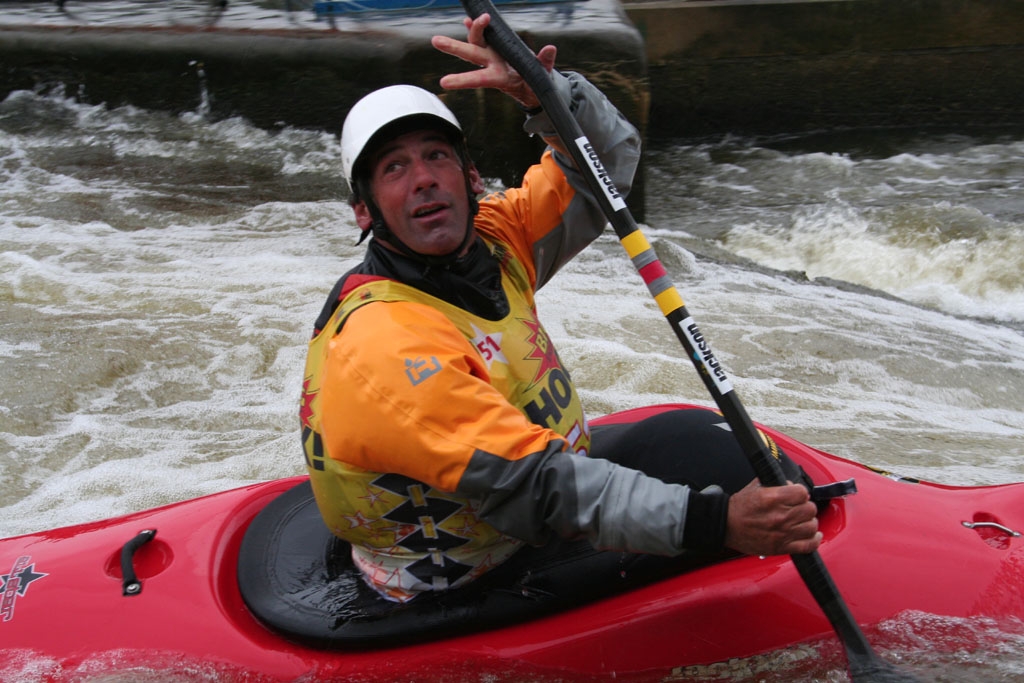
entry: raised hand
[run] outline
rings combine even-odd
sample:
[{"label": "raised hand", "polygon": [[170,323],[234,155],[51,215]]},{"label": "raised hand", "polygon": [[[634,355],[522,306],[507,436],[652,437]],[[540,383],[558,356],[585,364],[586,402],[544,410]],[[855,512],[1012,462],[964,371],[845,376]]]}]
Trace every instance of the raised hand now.
[{"label": "raised hand", "polygon": [[[474,19],[467,18],[463,20],[468,32],[467,41],[461,41],[445,36],[434,36],[431,41],[434,48],[477,66],[477,70],[445,75],[440,80],[440,85],[447,90],[482,88],[494,88],[510,96],[525,108],[532,109],[540,105],[532,90],[515,70],[495,51],[485,42],[484,29],[490,24],[490,16],[485,13]],[[546,45],[537,54],[538,61],[550,73],[554,67],[557,50],[553,45]]]}]

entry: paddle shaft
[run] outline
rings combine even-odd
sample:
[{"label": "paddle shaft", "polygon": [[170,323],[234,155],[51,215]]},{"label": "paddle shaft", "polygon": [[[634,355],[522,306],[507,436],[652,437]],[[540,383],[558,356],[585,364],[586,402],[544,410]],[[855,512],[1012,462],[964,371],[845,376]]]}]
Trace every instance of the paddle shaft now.
[{"label": "paddle shaft", "polygon": [[[468,15],[474,19],[485,13],[490,14],[490,23],[484,34],[487,41],[528,83],[545,111],[576,166],[584,177],[604,213],[725,418],[761,483],[767,487],[787,484],[783,472],[751,420],[706,340],[691,317],[660,261],[647,241],[597,155],[564,102],[557,96],[550,76],[531,51],[501,17],[490,0],[460,0]],[[818,553],[791,555],[799,574],[835,630],[845,648],[853,679],[869,675],[872,680],[913,680],[893,675],[890,666],[876,655],[846,605]]]}]

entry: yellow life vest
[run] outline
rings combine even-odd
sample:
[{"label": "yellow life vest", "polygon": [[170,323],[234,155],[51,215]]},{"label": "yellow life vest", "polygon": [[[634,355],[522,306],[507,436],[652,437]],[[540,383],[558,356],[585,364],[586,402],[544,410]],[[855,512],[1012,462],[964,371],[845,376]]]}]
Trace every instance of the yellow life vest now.
[{"label": "yellow life vest", "polygon": [[[440,590],[460,586],[506,560],[522,543],[502,534],[479,517],[475,502],[399,474],[374,471],[348,463],[344,453],[326,453],[319,396],[330,340],[341,332],[348,317],[366,304],[408,302],[425,304],[441,312],[475,348],[486,367],[490,384],[533,422],[562,436],[571,449],[586,455],[590,447],[590,432],[574,385],[536,314],[532,290],[525,267],[499,241],[487,244],[501,265],[502,285],[509,302],[510,312],[500,320],[488,320],[394,280],[369,277],[347,292],[328,323],[310,342],[304,378],[304,393],[300,413],[306,463],[321,513],[330,530],[353,546],[353,558],[373,586],[390,599],[405,601],[425,590]],[[437,360],[428,355],[405,360],[405,374],[411,386],[426,380],[438,371]],[[408,453],[409,458],[426,458],[430,454]],[[348,415],[343,419],[360,421],[361,415]]]}]

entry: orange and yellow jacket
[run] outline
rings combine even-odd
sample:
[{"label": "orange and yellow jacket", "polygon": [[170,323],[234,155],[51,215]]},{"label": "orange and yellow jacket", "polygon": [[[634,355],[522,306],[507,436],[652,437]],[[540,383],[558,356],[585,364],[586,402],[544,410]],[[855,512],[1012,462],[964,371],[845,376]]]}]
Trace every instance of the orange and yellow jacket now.
[{"label": "orange and yellow jacket", "polygon": [[[426,590],[443,590],[462,585],[504,561],[524,543],[542,544],[553,535],[590,538],[596,546],[671,554],[681,550],[688,490],[588,456],[590,433],[576,389],[537,316],[533,292],[603,231],[606,221],[569,159],[551,146],[518,187],[482,198],[474,224],[478,237],[469,254],[450,268],[431,268],[371,241],[365,261],[338,281],[318,321],[308,352],[301,409],[303,446],[316,500],[328,528],[351,545],[354,560],[374,588],[392,600],[405,601]],[[628,191],[639,156],[639,135],[594,86],[575,74],[554,74],[555,81],[621,192]],[[525,130],[555,139],[545,114],[528,118]]]}]

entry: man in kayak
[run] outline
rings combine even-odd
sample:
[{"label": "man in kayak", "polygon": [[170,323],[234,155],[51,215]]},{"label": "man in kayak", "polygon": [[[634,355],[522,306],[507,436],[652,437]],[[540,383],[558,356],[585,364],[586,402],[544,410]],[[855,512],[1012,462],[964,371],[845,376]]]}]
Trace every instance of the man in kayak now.
[{"label": "man in kayak", "polygon": [[[342,132],[342,161],[357,224],[370,240],[364,261],[338,281],[317,321],[308,354],[301,411],[303,445],[317,503],[328,528],[351,544],[353,559],[371,586],[388,599],[403,602],[423,593],[458,588],[533,550],[585,537],[597,549],[671,558],[689,550],[754,554],[803,553],[815,550],[821,540],[806,483],[762,489],[715,413],[681,410],[622,429],[592,435],[572,381],[537,317],[533,293],[603,231],[606,221],[582,177],[575,170],[533,92],[482,37],[490,18],[467,19],[468,41],[435,36],[434,47],[481,68],[440,79],[444,89],[493,87],[512,97],[526,113],[525,132],[542,136],[549,146],[518,187],[477,199],[484,189],[457,118],[436,96],[413,86],[393,86],[370,93],[350,110]],[[547,45],[536,54],[622,193],[629,190],[641,151],[638,132],[595,87],[578,74],[554,71],[555,48]],[[795,481],[801,474],[783,458]]]}]

